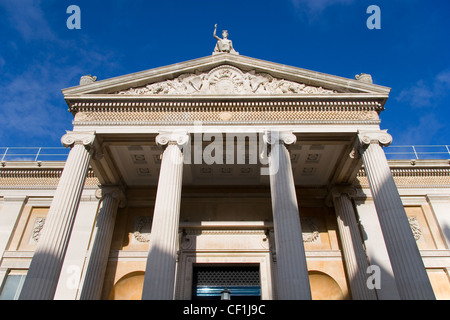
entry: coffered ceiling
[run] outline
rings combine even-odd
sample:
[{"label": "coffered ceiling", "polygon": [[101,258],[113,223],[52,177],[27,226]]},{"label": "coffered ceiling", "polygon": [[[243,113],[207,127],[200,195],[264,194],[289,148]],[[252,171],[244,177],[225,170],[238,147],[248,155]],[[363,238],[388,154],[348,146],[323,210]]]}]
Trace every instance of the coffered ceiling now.
[{"label": "coffered ceiling", "polygon": [[[262,173],[262,168],[267,168],[267,163],[258,156],[262,152],[259,148],[251,148],[247,145],[243,146],[236,146],[232,154],[224,148],[221,162],[214,153],[205,153],[205,146],[203,147],[202,162],[197,165],[194,153],[199,151],[194,149],[189,150],[191,154],[190,161],[186,159],[183,171],[183,186],[216,186],[220,185],[229,186],[235,185],[246,186],[260,186],[269,184],[269,177]],[[341,137],[337,139],[325,141],[314,140],[297,143],[289,146],[292,167],[295,183],[299,186],[325,186],[330,183],[343,182],[355,171],[359,162],[349,157],[351,149],[351,137]],[[157,186],[161,161],[162,148],[154,143],[140,143],[135,142],[129,145],[121,143],[108,143],[105,152],[108,161],[102,163],[103,168],[108,162],[109,169],[101,171],[114,171],[116,178],[128,188],[141,187],[153,187]],[[109,181],[109,183],[116,183],[119,181]]]}]

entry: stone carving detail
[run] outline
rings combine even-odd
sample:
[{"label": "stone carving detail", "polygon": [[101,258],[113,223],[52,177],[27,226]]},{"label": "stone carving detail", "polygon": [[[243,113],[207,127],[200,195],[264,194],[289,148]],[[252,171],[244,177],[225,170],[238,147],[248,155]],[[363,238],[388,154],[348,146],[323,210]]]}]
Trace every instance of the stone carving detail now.
[{"label": "stone carving detail", "polygon": [[44,218],[37,218],[35,221],[33,229],[31,238],[34,243],[37,243],[40,237],[42,229],[43,229],[45,222],[46,219]]},{"label": "stone carving detail", "polygon": [[150,240],[150,232],[149,232],[151,227],[152,221],[151,217],[143,216],[142,217],[138,217],[135,224],[135,230],[133,234],[133,237],[139,242],[144,243],[148,243]]},{"label": "stone carving detail", "polygon": [[412,231],[415,239],[417,241],[421,238],[422,234],[422,230],[421,229],[418,221],[416,217],[408,217],[408,220]]},{"label": "stone carving detail", "polygon": [[355,79],[359,81],[364,82],[371,84],[373,83],[372,76],[369,74],[362,73],[358,75],[355,75]]},{"label": "stone carving detail", "polygon": [[319,229],[314,219],[309,217],[302,217],[301,219],[302,233],[303,241],[307,243],[313,243],[319,241],[319,238],[320,234]]},{"label": "stone carving detail", "polygon": [[392,141],[392,136],[386,132],[388,131],[386,130],[379,130],[381,131],[367,132],[359,132],[359,140],[362,146],[367,146],[371,144],[379,144],[383,146],[388,146],[390,145]]},{"label": "stone carving detail", "polygon": [[216,35],[217,29],[217,24],[215,24],[215,28],[213,34],[214,37],[217,41],[213,54],[222,53],[228,53],[237,54],[239,53],[234,50],[232,43],[232,41],[228,39],[228,32],[227,30],[223,30],[222,34],[223,38],[224,39],[222,39]]},{"label": "stone carving detail", "polygon": [[336,92],[332,90],[327,90],[320,87],[309,86],[299,83],[282,79],[276,78],[267,73],[258,73],[255,71],[244,72],[234,66],[228,65],[223,65],[213,69],[207,73],[189,73],[183,74],[172,80],[168,80],[161,82],[150,84],[144,87],[134,88],[118,92],[118,94],[131,95],[153,95],[202,94],[207,95],[216,94],[220,95],[235,94],[293,94],[331,94]]},{"label": "stone carving detail", "polygon": [[180,146],[182,146],[186,144],[189,140],[189,136],[186,132],[182,131],[184,132],[161,132],[156,138],[156,143],[161,146],[164,146],[172,142]]},{"label": "stone carving detail", "polygon": [[80,85],[87,85],[93,83],[97,81],[97,77],[95,76],[89,75],[85,75],[80,78]]},{"label": "stone carving detail", "polygon": [[62,144],[67,148],[72,146],[75,144],[82,144],[87,147],[92,147],[93,144],[95,139],[95,132],[75,132],[67,131],[67,132],[61,139]]}]

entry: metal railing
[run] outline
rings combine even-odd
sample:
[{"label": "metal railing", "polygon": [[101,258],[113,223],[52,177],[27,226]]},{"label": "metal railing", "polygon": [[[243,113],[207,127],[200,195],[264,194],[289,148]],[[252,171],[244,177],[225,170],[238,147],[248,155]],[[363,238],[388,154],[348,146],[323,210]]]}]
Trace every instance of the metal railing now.
[{"label": "metal railing", "polygon": [[[0,147],[0,162],[15,161],[66,161],[70,149],[62,147]],[[388,160],[408,160],[413,159],[417,160],[422,159],[450,159],[450,145],[392,145],[384,149]]]},{"label": "metal railing", "polygon": [[15,161],[35,161],[33,162],[42,161],[66,161],[69,153],[70,149],[62,147],[0,147],[0,162]]},{"label": "metal railing", "polygon": [[450,145],[391,145],[391,146],[384,148],[386,156],[389,160],[402,159],[412,159],[416,160],[423,159],[450,159]]}]

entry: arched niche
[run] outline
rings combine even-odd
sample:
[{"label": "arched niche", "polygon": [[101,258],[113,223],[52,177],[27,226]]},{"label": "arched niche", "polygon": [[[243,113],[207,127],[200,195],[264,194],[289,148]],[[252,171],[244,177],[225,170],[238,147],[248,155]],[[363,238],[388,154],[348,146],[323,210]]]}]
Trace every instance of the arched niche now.
[{"label": "arched niche", "polygon": [[308,271],[310,283],[311,288],[312,300],[345,300],[346,298],[342,290],[339,285],[332,277],[325,273],[318,271]]},{"label": "arched niche", "polygon": [[138,272],[133,272],[126,275],[119,279],[112,289],[110,296],[110,300],[141,300],[143,288],[145,272],[141,271],[136,271]]}]

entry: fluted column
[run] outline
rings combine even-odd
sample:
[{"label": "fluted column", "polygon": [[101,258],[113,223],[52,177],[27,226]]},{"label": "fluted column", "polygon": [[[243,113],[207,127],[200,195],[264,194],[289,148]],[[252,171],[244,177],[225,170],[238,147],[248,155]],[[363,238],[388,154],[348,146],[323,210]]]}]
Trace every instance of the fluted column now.
[{"label": "fluted column", "polygon": [[350,186],[334,186],[331,191],[333,199],[341,241],[343,254],[353,299],[356,300],[377,300],[377,296],[374,290],[369,289],[367,285],[367,277],[368,279],[367,269],[369,265],[365,251],[363,247],[361,235],[358,227],[355,213],[351,199],[356,193],[355,188]]},{"label": "fluted column", "polygon": [[65,147],[71,147],[71,149],[57,188],[40,238],[32,259],[20,296],[20,300],[49,300],[53,299],[59,278],[70,235],[84,186],[89,165],[94,150],[92,146],[96,135],[92,132],[69,132],[60,139]]},{"label": "fluted column", "polygon": [[84,279],[80,300],[98,300],[101,298],[102,288],[107,265],[117,212],[119,207],[125,206],[125,196],[122,190],[118,187],[102,187],[96,194],[97,198],[102,199],[102,205],[97,218],[94,240],[89,257],[88,265]]},{"label": "fluted column", "polygon": [[311,299],[311,294],[305,253],[294,181],[291,164],[290,155],[285,144],[292,144],[296,142],[296,137],[291,133],[284,133],[272,132],[265,135],[265,140],[269,145],[269,169],[275,240],[277,268],[278,296],[279,300],[306,300]]},{"label": "fluted column", "polygon": [[382,147],[391,144],[392,138],[386,131],[378,131],[376,132],[359,132],[359,139],[361,146],[360,151],[364,166],[386,244],[400,297],[402,299],[435,299],[434,293],[432,288],[422,259],[412,232],[398,191],[385,155]]},{"label": "fluted column", "polygon": [[161,134],[157,136],[156,140],[159,145],[165,146],[160,171],[155,204],[149,247],[142,298],[144,300],[172,300],[174,297],[174,293],[176,262],[176,258],[178,246],[178,238],[180,207],[182,185],[183,157],[182,147],[189,141],[189,136],[185,133],[175,134]]}]

